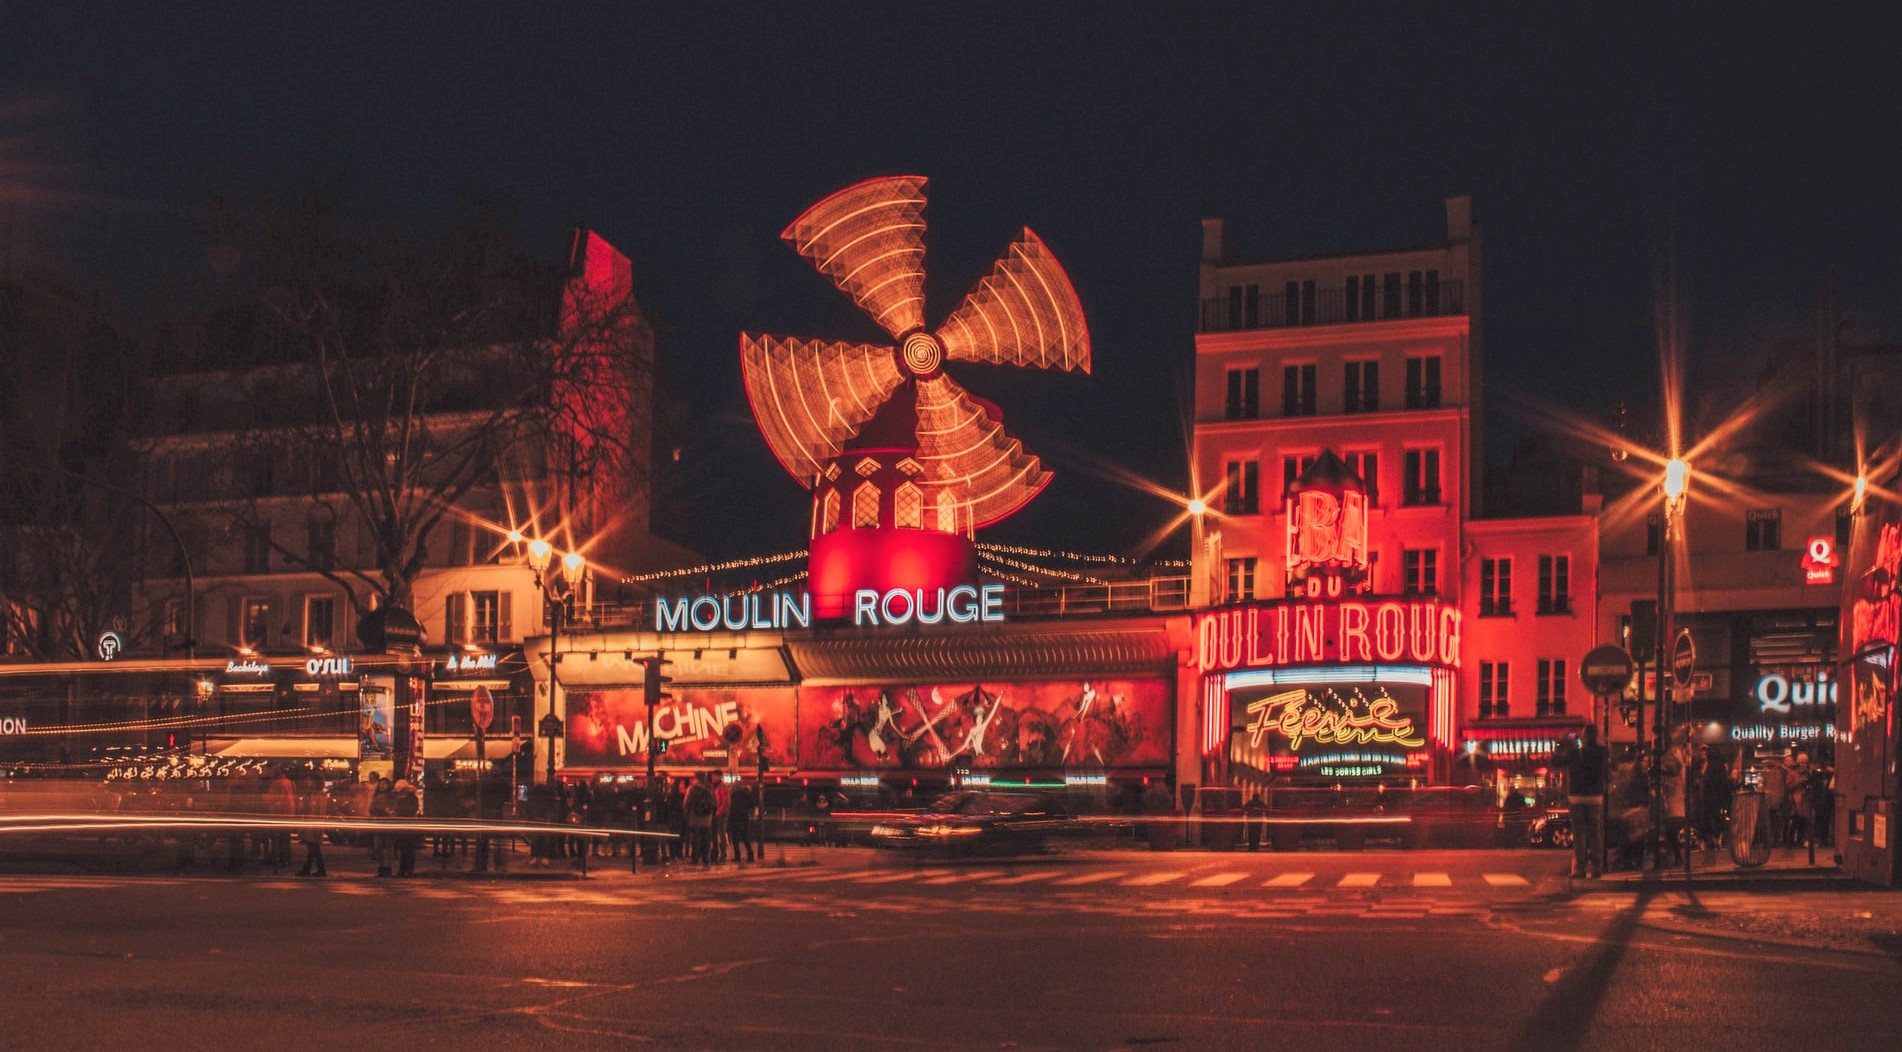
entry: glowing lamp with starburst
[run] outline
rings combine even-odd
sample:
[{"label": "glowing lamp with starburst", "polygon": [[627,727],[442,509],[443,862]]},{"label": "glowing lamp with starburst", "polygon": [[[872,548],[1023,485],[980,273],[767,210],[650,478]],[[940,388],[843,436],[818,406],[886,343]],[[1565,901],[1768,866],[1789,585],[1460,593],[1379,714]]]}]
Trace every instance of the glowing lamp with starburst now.
[{"label": "glowing lamp with starburst", "polygon": [[1091,344],[1080,304],[1069,278],[1042,241],[1028,227],[962,301],[935,329],[926,326],[924,284],[926,179],[902,176],[868,180],[830,195],[807,210],[784,231],[781,238],[857,303],[895,342],[874,344],[742,334],[740,346],[744,381],[756,421],[775,455],[790,474],[813,491],[808,585],[818,617],[843,617],[853,592],[950,588],[976,579],[974,532],[1019,510],[1048,483],[1051,473],[1004,428],[1001,411],[948,376],[948,361],[1089,372]]}]

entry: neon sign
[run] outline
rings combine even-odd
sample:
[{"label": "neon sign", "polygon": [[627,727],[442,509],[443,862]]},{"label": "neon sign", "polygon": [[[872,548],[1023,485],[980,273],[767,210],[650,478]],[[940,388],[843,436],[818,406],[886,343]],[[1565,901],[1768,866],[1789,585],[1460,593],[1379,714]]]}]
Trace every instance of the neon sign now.
[{"label": "neon sign", "polygon": [[[1002,584],[928,589],[860,589],[853,591],[850,612],[854,626],[994,622],[1004,621]],[[655,629],[661,632],[809,628],[812,621],[812,594],[778,592],[656,600]]]},{"label": "neon sign", "polygon": [[244,674],[267,675],[272,671],[269,663],[249,659],[243,660],[232,659],[228,661],[225,671],[228,674]]},{"label": "neon sign", "polygon": [[1352,699],[1340,699],[1333,705],[1301,688],[1269,695],[1248,704],[1246,711],[1253,718],[1247,725],[1251,746],[1259,748],[1268,734],[1276,731],[1286,738],[1290,749],[1299,752],[1304,742],[1349,747],[1366,744],[1391,744],[1414,749],[1426,745],[1411,718],[1398,714],[1398,702],[1384,692],[1370,700],[1356,691]]},{"label": "neon sign", "polygon": [[1826,536],[1815,536],[1808,539],[1804,556],[1800,563],[1805,575],[1805,583],[1811,585],[1832,585],[1836,579],[1836,568],[1841,562],[1835,551],[1833,538]]},{"label": "neon sign", "polygon": [[1768,673],[1759,678],[1753,692],[1763,714],[1789,715],[1794,707],[1812,708],[1819,705],[1834,705],[1837,699],[1836,683],[1830,679],[1827,672],[1819,670],[1816,681],[1793,680],[1779,673]]},{"label": "neon sign", "polygon": [[1310,488],[1287,499],[1287,567],[1292,574],[1299,576],[1318,570],[1334,570],[1350,575],[1364,574],[1368,563],[1366,541],[1368,509],[1365,494],[1351,490],[1338,493]]},{"label": "neon sign", "polygon": [[347,657],[323,657],[308,659],[305,664],[306,673],[313,677],[348,676],[351,672],[351,660]]},{"label": "neon sign", "polygon": [[25,735],[28,730],[28,720],[23,717],[0,717],[0,735],[7,736]]},{"label": "neon sign", "polygon": [[1459,667],[1461,611],[1436,600],[1344,600],[1337,602],[1287,602],[1244,606],[1203,616],[1197,626],[1198,666],[1203,673],[1251,667],[1349,662],[1414,662]]}]

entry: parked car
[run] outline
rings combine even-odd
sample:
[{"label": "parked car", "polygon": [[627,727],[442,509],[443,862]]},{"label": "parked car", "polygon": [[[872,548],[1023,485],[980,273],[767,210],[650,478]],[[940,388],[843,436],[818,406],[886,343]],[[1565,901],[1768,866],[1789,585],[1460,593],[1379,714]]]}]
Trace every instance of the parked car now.
[{"label": "parked car", "polygon": [[954,792],[939,798],[919,814],[886,816],[870,828],[870,843],[876,847],[952,857],[985,854],[1018,854],[1042,852],[1050,838],[1079,832],[1080,822],[1061,797],[1045,793],[1022,794],[988,790]]}]

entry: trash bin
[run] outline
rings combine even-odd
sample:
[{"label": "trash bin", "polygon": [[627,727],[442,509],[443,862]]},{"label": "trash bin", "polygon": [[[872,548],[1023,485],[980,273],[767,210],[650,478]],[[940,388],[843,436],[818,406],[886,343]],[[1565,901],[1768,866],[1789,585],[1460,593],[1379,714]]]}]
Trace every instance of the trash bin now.
[{"label": "trash bin", "polygon": [[1731,856],[1736,865],[1751,867],[1764,865],[1771,858],[1769,818],[1764,802],[1764,794],[1755,788],[1737,791],[1732,797],[1728,832]]}]

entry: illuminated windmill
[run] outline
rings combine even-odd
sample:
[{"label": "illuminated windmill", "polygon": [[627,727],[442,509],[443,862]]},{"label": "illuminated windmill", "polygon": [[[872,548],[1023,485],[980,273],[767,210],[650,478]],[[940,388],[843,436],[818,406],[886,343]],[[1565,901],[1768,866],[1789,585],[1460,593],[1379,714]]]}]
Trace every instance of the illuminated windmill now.
[{"label": "illuminated windmill", "polygon": [[852,590],[948,588],[975,578],[973,531],[1011,515],[1039,492],[1051,475],[1005,428],[998,407],[970,393],[943,371],[946,360],[1089,372],[1090,338],[1074,288],[1043,242],[1027,228],[936,330],[926,329],[924,279],[926,179],[914,175],[869,180],[839,191],[812,206],[782,233],[782,238],[863,308],[896,343],[869,344],[741,334],[743,378],[758,426],[783,467],[814,492],[809,579],[819,616],[839,616]]}]

